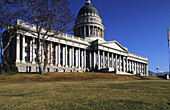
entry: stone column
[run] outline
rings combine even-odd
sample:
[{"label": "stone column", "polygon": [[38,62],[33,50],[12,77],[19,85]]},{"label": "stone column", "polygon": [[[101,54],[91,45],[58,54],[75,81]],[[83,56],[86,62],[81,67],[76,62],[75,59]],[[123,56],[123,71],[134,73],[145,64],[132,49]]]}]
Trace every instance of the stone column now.
[{"label": "stone column", "polygon": [[48,56],[47,54],[48,58],[47,56],[48,60],[48,64],[50,64],[51,60],[50,59],[51,54],[50,47],[50,43],[47,44],[48,48],[47,46],[48,52]]},{"label": "stone column", "polygon": [[84,26],[84,36],[86,36],[86,26]]},{"label": "stone column", "polygon": [[58,54],[59,56],[58,50],[58,46],[56,44],[55,49],[55,65],[57,65],[59,61],[58,60]]},{"label": "stone column", "polygon": [[80,48],[78,48],[78,68],[80,68]]},{"label": "stone column", "polygon": [[33,38],[32,41],[33,45],[32,43],[32,64],[35,64],[35,38]]},{"label": "stone column", "polygon": [[95,30],[93,25],[93,29],[92,32],[93,34],[91,35],[95,36]]},{"label": "stone column", "polygon": [[20,35],[17,35],[16,40],[16,63],[20,63]]},{"label": "stone column", "polygon": [[74,56],[75,56],[74,53],[75,55],[74,51],[74,47],[72,47],[72,65],[74,68],[74,63],[75,61]]},{"label": "stone column", "polygon": [[111,55],[112,60],[111,61],[112,68],[113,70],[114,63],[113,52]]},{"label": "stone column", "polygon": [[33,47],[32,44],[33,46],[33,41],[31,39],[30,42],[30,62],[32,62],[32,53]]},{"label": "stone column", "polygon": [[78,50],[76,48],[75,53],[76,55],[75,56],[76,60],[75,65],[77,69],[78,67]]},{"label": "stone column", "polygon": [[54,43],[50,42],[50,65],[53,65],[53,44]]},{"label": "stone column", "polygon": [[123,59],[123,72],[125,72],[125,57],[123,57],[122,61]]},{"label": "stone column", "polygon": [[90,26],[88,26],[88,31],[90,37]]},{"label": "stone column", "polygon": [[117,59],[117,55],[115,55],[115,70],[117,75],[118,71],[118,66],[117,63],[118,65]]},{"label": "stone column", "polygon": [[103,68],[105,68],[105,52],[103,50]]},{"label": "stone column", "polygon": [[96,64],[96,52],[94,50],[93,54],[94,52],[93,58],[94,56],[94,63],[93,67],[95,68]]},{"label": "stone column", "polygon": [[129,68],[128,63],[128,58],[126,58],[126,71],[127,73],[129,71],[128,66]]},{"label": "stone column", "polygon": [[[22,63],[25,63],[25,35],[22,36]],[[28,51],[27,51],[27,59],[28,59]],[[28,44],[27,44],[28,45]],[[27,47],[28,47],[28,46]]]},{"label": "stone column", "polygon": [[67,68],[68,66],[68,46],[66,44],[65,51],[65,62]]},{"label": "stone column", "polygon": [[107,54],[107,66],[109,69],[110,62],[109,51]]},{"label": "stone column", "polygon": [[121,56],[119,56],[119,69],[121,72]]},{"label": "stone column", "polygon": [[58,65],[60,68],[61,64],[61,48],[59,43],[58,45]]},{"label": "stone column", "polygon": [[84,50],[84,67],[86,71],[86,50]]},{"label": "stone column", "polygon": [[70,47],[69,49],[69,67],[73,66],[72,65],[72,52],[70,51],[72,51]]},{"label": "stone column", "polygon": [[90,51],[89,52],[89,59],[90,69],[92,69],[92,55]]},{"label": "stone column", "polygon": [[100,50],[98,50],[98,68],[100,71],[100,63],[101,65],[100,56]]},{"label": "stone column", "polygon": [[132,71],[134,71],[134,62],[132,60],[131,64],[132,62]]},{"label": "stone column", "polygon": [[146,63],[146,76],[149,76],[148,71],[148,65]]},{"label": "stone column", "polygon": [[63,61],[63,65],[61,66],[65,66],[65,47],[63,45],[62,49],[63,47],[62,51],[63,49],[63,54],[62,52],[63,56],[62,61]]},{"label": "stone column", "polygon": [[85,67],[84,66],[84,58],[83,51],[81,51],[81,68]]},{"label": "stone column", "polygon": [[129,70],[131,73],[131,61],[129,61]]}]

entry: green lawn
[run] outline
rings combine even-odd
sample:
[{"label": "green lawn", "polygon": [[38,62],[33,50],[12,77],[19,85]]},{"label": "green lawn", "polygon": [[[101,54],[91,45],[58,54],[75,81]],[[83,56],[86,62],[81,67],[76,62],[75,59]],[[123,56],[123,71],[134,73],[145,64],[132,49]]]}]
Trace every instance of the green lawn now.
[{"label": "green lawn", "polygon": [[97,110],[123,110],[127,109],[132,110],[170,110],[170,81],[164,80],[137,80],[115,81],[107,79],[101,79],[99,80],[73,81],[69,81],[47,82],[20,82],[0,83],[0,110],[51,110],[55,109],[62,110],[92,110],[90,109]]}]

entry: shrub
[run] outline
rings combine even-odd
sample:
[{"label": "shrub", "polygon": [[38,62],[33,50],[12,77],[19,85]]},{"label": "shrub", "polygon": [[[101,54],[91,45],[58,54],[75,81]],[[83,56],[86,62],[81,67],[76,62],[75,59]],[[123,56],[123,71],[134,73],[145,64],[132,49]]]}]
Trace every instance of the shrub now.
[{"label": "shrub", "polygon": [[7,59],[2,59],[3,67],[2,69],[2,65],[0,69],[2,73],[3,72],[11,73],[14,74],[12,73],[17,73],[18,71],[18,67],[14,64],[9,61],[5,60]]}]

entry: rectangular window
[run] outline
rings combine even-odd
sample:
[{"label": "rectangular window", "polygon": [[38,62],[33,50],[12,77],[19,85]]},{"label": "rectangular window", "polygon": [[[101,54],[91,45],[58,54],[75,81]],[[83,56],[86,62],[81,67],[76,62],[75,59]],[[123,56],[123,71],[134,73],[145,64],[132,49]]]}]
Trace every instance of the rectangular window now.
[{"label": "rectangular window", "polygon": [[65,69],[64,69],[62,70],[61,71],[61,72],[65,72]]},{"label": "rectangular window", "polygon": [[47,68],[47,72],[50,72],[50,70],[51,69]]},{"label": "rectangular window", "polygon": [[55,68],[54,67],[54,72],[58,72],[59,71]]},{"label": "rectangular window", "polygon": [[26,66],[26,72],[31,72],[31,66]]},{"label": "rectangular window", "polygon": [[40,68],[38,67],[36,67],[36,72],[40,72]]}]

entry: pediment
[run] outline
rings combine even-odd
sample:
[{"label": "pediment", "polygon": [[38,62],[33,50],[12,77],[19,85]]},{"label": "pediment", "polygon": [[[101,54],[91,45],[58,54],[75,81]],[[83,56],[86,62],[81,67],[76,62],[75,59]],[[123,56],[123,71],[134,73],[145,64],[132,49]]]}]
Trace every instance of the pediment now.
[{"label": "pediment", "polygon": [[121,51],[128,52],[127,48],[124,47],[116,41],[109,41],[111,42],[106,42],[101,44],[101,45],[111,48]]}]

